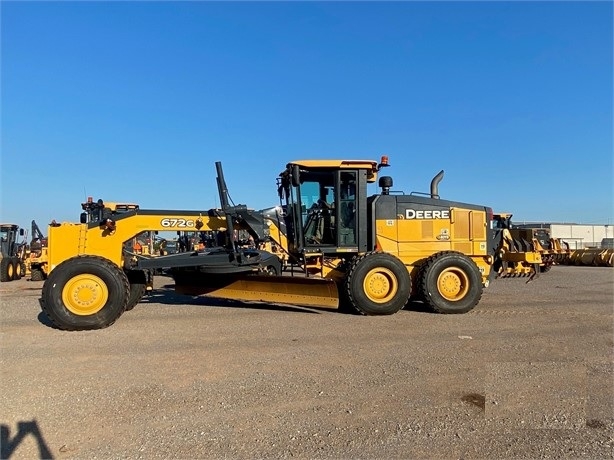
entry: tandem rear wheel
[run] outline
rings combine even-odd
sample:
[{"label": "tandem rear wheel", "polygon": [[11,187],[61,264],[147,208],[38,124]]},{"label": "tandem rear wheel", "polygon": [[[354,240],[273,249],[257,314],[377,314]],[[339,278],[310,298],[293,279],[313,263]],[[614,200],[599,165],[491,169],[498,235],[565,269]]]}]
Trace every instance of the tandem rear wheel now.
[{"label": "tandem rear wheel", "polygon": [[58,265],[49,275],[43,286],[41,304],[43,310],[54,325],[60,329],[74,331],[78,330],[101,329],[109,326],[115,322],[126,309],[129,300],[130,284],[125,272],[107,259],[96,256],[78,256],[67,260]]},{"label": "tandem rear wheel", "polygon": [[450,314],[466,313],[475,307],[481,298],[483,291],[482,277],[478,268],[473,260],[461,253],[452,251],[445,251],[430,256],[422,266],[419,275],[419,295],[422,300],[429,305],[432,310],[439,313]]}]

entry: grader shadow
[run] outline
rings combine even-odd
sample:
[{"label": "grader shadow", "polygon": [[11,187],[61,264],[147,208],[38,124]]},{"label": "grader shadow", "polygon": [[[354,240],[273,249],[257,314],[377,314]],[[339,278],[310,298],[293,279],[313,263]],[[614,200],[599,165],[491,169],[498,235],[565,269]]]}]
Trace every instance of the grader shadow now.
[{"label": "grader shadow", "polygon": [[271,310],[313,314],[318,314],[332,310],[328,309],[315,307],[305,307],[282,304],[269,304],[262,302],[251,302],[202,296],[194,296],[179,294],[174,291],[174,284],[167,284],[158,288],[151,293],[146,295],[135,308],[148,304],[155,304],[185,306],[196,306],[249,309]]},{"label": "grader shadow", "polygon": [[[137,309],[157,304],[175,306],[196,306],[220,308],[252,309],[259,310],[313,314],[333,313],[337,314],[354,315],[359,316],[358,312],[332,309],[321,307],[310,307],[287,304],[274,304],[263,302],[252,302],[202,296],[193,296],[180,294],[176,293],[174,284],[166,284],[155,289],[150,293],[145,295],[139,303],[133,308]],[[398,314],[409,313],[433,314],[432,310],[425,304],[418,301],[410,300]],[[58,329],[42,310],[37,318],[40,323],[54,329]],[[39,299],[39,304],[43,300]]]},{"label": "grader shadow", "polygon": [[[135,308],[139,308],[139,305],[148,304],[179,305],[194,305],[210,307],[239,308],[305,313],[318,314],[327,312],[331,313],[350,314],[359,314],[344,311],[321,307],[309,307],[286,304],[272,304],[264,302],[251,302],[201,296],[194,296],[179,294],[174,291],[175,285],[170,283],[155,289],[152,293],[145,296]],[[432,314],[432,310],[425,304],[418,301],[410,300],[406,305],[401,312],[427,313]]]}]

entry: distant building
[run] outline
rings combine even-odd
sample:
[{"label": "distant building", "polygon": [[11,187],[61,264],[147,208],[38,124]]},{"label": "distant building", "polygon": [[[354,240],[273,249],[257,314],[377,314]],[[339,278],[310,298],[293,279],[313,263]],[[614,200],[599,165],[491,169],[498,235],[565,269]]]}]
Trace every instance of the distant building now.
[{"label": "distant building", "polygon": [[567,243],[571,249],[579,249],[591,247],[602,247],[602,244],[607,245],[614,235],[614,228],[608,224],[588,224],[562,223],[534,222],[524,222],[522,223],[514,223],[514,226],[520,228],[539,228],[548,229],[552,238],[558,238]]}]

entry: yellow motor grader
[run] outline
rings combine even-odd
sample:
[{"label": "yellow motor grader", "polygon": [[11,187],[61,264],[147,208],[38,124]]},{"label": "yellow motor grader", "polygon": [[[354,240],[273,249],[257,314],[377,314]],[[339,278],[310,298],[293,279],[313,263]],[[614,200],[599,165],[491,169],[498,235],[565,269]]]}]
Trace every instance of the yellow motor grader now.
[{"label": "yellow motor grader", "polygon": [[[58,328],[68,330],[97,329],[107,327],[138,302],[152,282],[153,271],[162,267],[170,268],[177,292],[241,300],[348,309],[367,315],[389,315],[401,310],[411,298],[419,298],[438,313],[466,313],[480,301],[483,290],[497,274],[493,267],[499,254],[496,232],[491,227],[492,211],[489,207],[441,199],[437,190],[444,171],[433,177],[430,193],[401,194],[391,191],[394,182],[390,176],[379,176],[380,193],[367,196],[367,185],[377,181],[380,170],[388,165],[388,158],[383,156],[380,162],[368,160],[301,160],[288,163],[277,179],[279,206],[257,211],[231,202],[220,161],[216,163],[221,208],[197,211],[129,209],[124,212],[113,211],[101,200],[86,204],[79,223],[52,224],[49,228],[48,261],[41,302],[43,310]],[[136,257],[129,249],[132,238],[143,231],[226,231],[225,246],[156,257]],[[247,231],[253,240],[253,248],[238,245],[236,236],[240,230]],[[293,266],[293,271],[281,271],[284,266]],[[258,248],[275,248],[275,253]]]},{"label": "yellow motor grader", "polygon": [[24,270],[23,263],[25,256],[26,244],[17,242],[19,237],[25,235],[24,229],[15,224],[0,224],[0,282],[7,282],[20,279]]}]

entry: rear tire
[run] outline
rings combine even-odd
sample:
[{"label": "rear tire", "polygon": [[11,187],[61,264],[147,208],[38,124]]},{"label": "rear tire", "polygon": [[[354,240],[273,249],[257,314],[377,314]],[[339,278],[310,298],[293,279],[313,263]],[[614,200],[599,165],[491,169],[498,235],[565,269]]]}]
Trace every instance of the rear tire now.
[{"label": "rear tire", "polygon": [[12,258],[13,262],[14,271],[13,274],[13,280],[17,280],[21,279],[21,264],[19,259],[15,257],[16,258]]},{"label": "rear tire", "polygon": [[360,313],[366,315],[388,315],[396,313],[407,303],[411,289],[411,279],[406,266],[397,258],[387,253],[375,252],[370,252],[355,258],[351,264],[344,283],[344,295],[342,299]]},{"label": "rear tire", "polygon": [[125,310],[128,301],[129,283],[124,271],[108,260],[97,256],[78,256],[67,260],[58,265],[50,274],[43,286],[41,304],[43,310],[55,326],[61,329],[74,331],[81,330],[101,329],[109,326],[115,322]]},{"label": "rear tire", "polygon": [[466,313],[475,307],[481,298],[483,291],[482,278],[478,268],[473,260],[461,253],[450,251],[446,251],[435,254],[427,259],[421,271],[420,288],[424,300],[434,312],[446,314],[453,314]]}]

